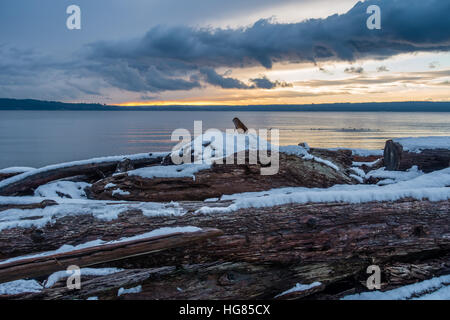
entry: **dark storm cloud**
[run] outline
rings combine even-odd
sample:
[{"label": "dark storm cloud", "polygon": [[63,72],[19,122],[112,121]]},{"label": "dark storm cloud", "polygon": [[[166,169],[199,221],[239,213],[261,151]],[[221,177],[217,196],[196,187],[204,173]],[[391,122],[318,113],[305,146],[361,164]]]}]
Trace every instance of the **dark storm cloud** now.
[{"label": "dark storm cloud", "polygon": [[202,68],[200,71],[203,76],[204,76],[204,80],[208,83],[212,85],[227,89],[235,88],[238,89],[248,89],[251,87],[246,84],[240,80],[229,77],[226,77],[217,73],[214,69],[210,68]]},{"label": "dark storm cloud", "polygon": [[[291,85],[262,76],[252,79],[236,79],[228,73],[218,74],[218,68],[238,68],[260,66],[270,69],[277,62],[289,63],[308,62],[346,61],[351,62],[370,58],[383,59],[402,53],[425,51],[450,51],[450,1],[434,0],[370,0],[358,3],[345,14],[331,16],[325,19],[313,19],[297,23],[276,23],[270,20],[260,20],[248,27],[238,28],[197,28],[186,26],[157,26],[150,29],[143,37],[124,41],[113,41],[94,42],[70,61],[39,56],[34,52],[28,52],[0,45],[0,95],[17,95],[25,88],[33,93],[47,91],[57,96],[57,89],[64,93],[70,91],[73,96],[85,94],[99,94],[102,88],[111,87],[144,94],[166,91],[189,90],[201,87],[205,84],[232,89],[271,89]],[[369,30],[366,26],[367,15],[366,10],[371,3],[381,6],[382,30]]]},{"label": "dark storm cloud", "polygon": [[291,87],[292,85],[285,82],[277,81],[272,81],[265,76],[261,76],[260,78],[254,78],[249,80],[250,84],[247,84],[237,79],[223,75],[218,74],[214,69],[210,68],[201,68],[200,72],[204,77],[204,81],[211,85],[218,86],[225,89],[253,89],[257,88],[264,89],[272,89],[278,87]]},{"label": "dark storm cloud", "polygon": [[[344,14],[331,16],[325,19],[313,19],[298,23],[274,23],[269,20],[260,20],[250,27],[234,29],[207,28],[199,29],[184,26],[176,27],[157,26],[148,31],[143,38],[126,42],[114,43],[96,43],[92,45],[89,58],[96,63],[91,70],[99,73],[112,85],[131,91],[142,91],[185,90],[200,87],[199,78],[207,83],[224,88],[237,88],[241,89],[258,88],[270,89],[280,85],[265,78],[251,79],[249,84],[233,78],[220,75],[213,69],[220,67],[247,67],[260,65],[268,69],[276,62],[353,61],[368,58],[382,59],[401,53],[424,51],[448,51],[450,47],[450,20],[447,16],[450,12],[450,2],[438,0],[371,0],[357,3],[351,10]],[[367,15],[366,10],[370,4],[377,4],[381,7],[382,23],[382,30],[369,30],[366,26]],[[347,72],[362,73],[362,68],[350,67]]]},{"label": "dark storm cloud", "polygon": [[345,68],[344,72],[354,74],[360,74],[364,72],[364,68],[362,67],[356,67],[353,66]]},{"label": "dark storm cloud", "polygon": [[382,66],[377,67],[377,72],[388,72],[389,70],[387,66],[382,65]]},{"label": "dark storm cloud", "polygon": [[273,81],[269,80],[266,76],[262,76],[259,78],[250,79],[250,83],[251,81],[253,83],[255,87],[265,89],[272,89],[278,87],[292,87],[292,84],[280,81]]}]

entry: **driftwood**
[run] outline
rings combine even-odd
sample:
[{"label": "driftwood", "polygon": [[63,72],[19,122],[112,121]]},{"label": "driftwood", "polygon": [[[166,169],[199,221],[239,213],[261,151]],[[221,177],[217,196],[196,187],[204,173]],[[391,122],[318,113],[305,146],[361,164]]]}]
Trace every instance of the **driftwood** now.
[{"label": "driftwood", "polygon": [[235,126],[236,130],[237,130],[241,133],[245,133],[249,130],[248,129],[245,125],[239,118],[235,117],[233,120],[233,122]]},{"label": "driftwood", "polygon": [[[247,155],[246,164],[215,164],[209,169],[200,171],[195,174],[195,181],[192,177],[172,178],[156,178],[148,179],[137,176],[130,176],[126,173],[106,178],[93,184],[88,196],[93,199],[110,200],[155,201],[161,202],[172,201],[198,201],[222,196],[223,195],[244,192],[268,190],[272,188],[301,186],[306,187],[330,187],[336,184],[350,184],[354,183],[344,169],[343,154],[337,153],[341,157],[335,157],[337,165],[343,169],[338,171],[322,163],[311,160],[305,160],[295,155],[280,153],[279,162],[279,172],[274,175],[260,175],[262,164],[249,164]],[[105,188],[110,183],[115,184],[115,188]],[[118,188],[127,193],[113,193]]]},{"label": "driftwood", "polygon": [[16,280],[24,278],[37,277],[58,271],[63,270],[72,265],[76,265],[80,267],[90,266],[102,263],[114,261],[148,254],[182,246],[190,245],[197,242],[223,234],[220,230],[208,228],[199,231],[187,233],[175,233],[167,235],[155,237],[149,237],[136,240],[102,245],[56,254],[46,256],[20,259],[7,263],[0,264],[0,283]]},{"label": "driftwood", "polygon": [[5,180],[16,175],[21,174],[20,172],[18,173],[0,173],[0,181]]},{"label": "driftwood", "polygon": [[[107,240],[143,233],[156,228],[189,225],[205,228],[217,228],[223,231],[222,235],[194,245],[166,250],[149,255],[102,264],[98,267],[116,267],[147,270],[164,267],[171,267],[173,271],[140,281],[144,289],[141,293],[132,295],[133,298],[157,299],[234,299],[271,298],[299,283],[308,284],[319,280],[323,285],[318,292],[311,292],[311,297],[337,296],[350,290],[365,290],[362,285],[368,276],[365,271],[368,266],[374,264],[381,266],[383,289],[432,277],[448,271],[450,246],[450,202],[417,201],[405,199],[401,201],[354,204],[294,204],[268,208],[252,208],[226,214],[201,215],[190,213],[180,217],[145,217],[137,210],[124,213],[115,221],[101,221],[85,215],[58,219],[54,225],[43,227],[39,243],[34,242],[30,231],[22,229],[3,230],[0,236],[0,252],[8,256],[33,252],[44,244],[48,250],[57,248],[63,244],[76,244],[99,238]],[[430,265],[431,260],[440,262],[434,264],[434,268],[421,268],[429,273],[419,277],[410,272],[407,277],[392,277],[396,266]],[[114,290],[108,287],[101,291],[101,283],[106,280],[102,277],[95,290],[103,299],[117,298],[117,288],[124,283],[119,281]],[[59,298],[85,297],[81,293],[56,290]],[[205,204],[200,202],[181,204],[192,211]],[[41,298],[51,298],[55,296],[50,289]],[[114,283],[115,274],[108,277]],[[15,248],[5,244],[14,242]]]},{"label": "driftwood", "polygon": [[385,145],[384,154],[384,164],[387,170],[399,170],[403,171],[408,169],[415,165],[424,172],[430,172],[447,168],[450,164],[450,145],[448,149],[427,149],[423,150],[419,153],[410,152],[403,150],[403,146],[399,143],[392,140],[388,140]]},{"label": "driftwood", "polygon": [[[108,174],[114,173],[118,166],[120,167],[122,161],[108,161],[99,163],[76,165],[67,167],[59,168],[37,173],[29,176],[16,182],[12,183],[0,188],[0,195],[4,196],[23,195],[32,194],[32,191],[39,186],[55,180],[82,175],[85,175],[94,180],[99,178],[103,178]],[[153,157],[151,158],[133,160],[129,160],[129,164],[136,168],[161,163],[163,157]]]}]

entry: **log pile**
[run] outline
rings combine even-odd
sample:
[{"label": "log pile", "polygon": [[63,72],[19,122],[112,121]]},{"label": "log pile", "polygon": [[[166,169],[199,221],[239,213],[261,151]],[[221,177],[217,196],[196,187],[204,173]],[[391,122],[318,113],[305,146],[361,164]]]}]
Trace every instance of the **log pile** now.
[{"label": "log pile", "polygon": [[[102,299],[117,299],[117,289],[142,285],[141,293],[122,295],[120,299],[290,299],[338,299],[346,295],[367,290],[364,285],[367,278],[366,267],[375,264],[381,267],[383,290],[450,273],[450,202],[407,199],[393,201],[358,203],[297,203],[240,209],[229,213],[200,214],[196,211],[205,205],[204,199],[218,198],[222,195],[284,187],[326,188],[338,184],[357,183],[350,176],[352,163],[378,160],[377,156],[357,157],[347,150],[335,151],[311,148],[309,154],[333,162],[339,170],[317,161],[290,154],[280,153],[280,172],[272,176],[260,176],[261,164],[245,164],[225,165],[217,164],[196,173],[195,177],[147,179],[128,174],[129,170],[146,166],[171,165],[167,157],[154,157],[143,162],[127,161],[75,166],[35,174],[0,189],[1,195],[16,195],[31,194],[36,186],[58,179],[82,175],[93,184],[88,193],[90,199],[154,202],[178,201],[184,214],[179,216],[147,216],[138,208],[121,212],[115,220],[100,220],[89,214],[69,214],[40,228],[10,228],[0,231],[0,260],[59,249],[62,245],[79,245],[98,239],[109,241],[146,233],[155,229],[188,226],[200,228],[198,232],[173,234],[124,242],[119,242],[62,253],[14,260],[8,263],[0,263],[0,282],[26,278],[35,278],[41,281],[53,272],[64,270],[68,265],[123,268],[121,272],[95,277],[82,277],[82,290],[69,290],[63,281],[39,292],[0,297],[4,299],[84,299],[95,295]],[[412,155],[391,139],[386,144],[384,159],[374,166],[384,165],[390,170],[406,170],[415,164],[426,173],[448,167],[447,151],[424,152]],[[24,210],[48,208],[57,211],[61,205],[51,199],[31,204],[0,204],[0,213],[13,208]],[[278,296],[298,283],[309,284],[314,282],[321,284],[311,289]],[[210,207],[228,207],[231,201],[207,202]],[[113,185],[124,192],[115,195],[107,185]],[[235,119],[236,127],[245,131],[245,125]],[[118,205],[109,201],[105,206]]]},{"label": "log pile", "polygon": [[[127,212],[115,221],[100,221],[88,216],[77,216],[63,219],[42,230],[43,241],[53,249],[67,243],[75,244],[100,237],[106,240],[129,236],[129,231],[138,234],[156,228],[189,225],[207,229],[212,227],[221,230],[222,234],[193,245],[187,244],[174,248],[168,247],[156,253],[101,264],[97,267],[119,267],[150,276],[129,280],[128,286],[141,284],[144,291],[132,297],[144,299],[212,299],[272,298],[296,284],[320,281],[323,285],[309,293],[317,298],[331,295],[335,298],[356,290],[364,290],[362,284],[367,278],[365,271],[368,265],[377,264],[383,271],[383,288],[411,283],[424,278],[423,272],[410,272],[405,275],[404,269],[427,270],[426,278],[449,271],[450,235],[450,205],[449,201],[435,202],[406,200],[396,202],[353,204],[326,204],[288,205],[269,208],[247,209],[228,214],[208,215],[187,214],[178,218],[168,217],[145,217],[139,212]],[[121,273],[89,280],[89,284],[101,298],[112,299],[117,298],[117,289],[125,284]],[[11,229],[1,233],[1,243],[14,240],[21,249],[22,253],[35,251],[35,244],[29,234]],[[38,294],[28,294],[22,298],[86,298],[94,292],[72,291],[62,288],[49,288]],[[190,208],[194,209],[203,203],[191,204]],[[111,283],[107,287],[100,289],[103,282]]]},{"label": "log pile", "polygon": [[190,233],[176,233],[163,236],[142,238],[137,240],[133,240],[95,246],[68,252],[16,260],[6,263],[0,264],[0,283],[21,279],[25,277],[37,277],[50,274],[73,265],[80,267],[92,266],[113,261],[126,259],[131,257],[135,257],[173,248],[190,245],[199,241],[217,236],[223,233],[219,230],[209,228]]},{"label": "log pile", "polygon": [[[61,167],[44,171],[38,171],[34,174],[30,174],[25,178],[9,184],[0,188],[0,196],[12,196],[29,195],[33,194],[33,190],[38,187],[49,182],[65,178],[83,176],[83,181],[95,181],[113,173],[119,168],[119,170],[123,166],[122,161],[105,161],[105,162],[82,164],[77,164],[69,166]],[[125,159],[129,165],[137,168],[161,163],[163,156],[156,156],[147,158],[135,160]]]}]

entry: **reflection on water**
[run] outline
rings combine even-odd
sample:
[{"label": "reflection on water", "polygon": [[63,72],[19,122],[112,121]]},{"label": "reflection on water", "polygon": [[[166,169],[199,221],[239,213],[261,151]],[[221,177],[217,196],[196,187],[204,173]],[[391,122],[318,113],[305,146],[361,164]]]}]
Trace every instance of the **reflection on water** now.
[{"label": "reflection on water", "polygon": [[285,145],[305,142],[314,147],[340,147],[378,149],[383,148],[385,140],[396,137],[440,135],[450,135],[450,113],[373,113],[359,112],[355,113],[341,112],[238,112],[160,111],[148,112],[56,111],[0,111],[0,168],[11,166],[32,166],[36,167],[66,161],[83,159],[100,156],[170,150],[177,142],[171,141],[172,130],[184,127],[193,133],[194,120],[203,120],[203,131],[213,127],[222,130],[233,128],[232,119],[237,115],[249,128],[260,129],[276,128],[280,130],[280,144]]}]

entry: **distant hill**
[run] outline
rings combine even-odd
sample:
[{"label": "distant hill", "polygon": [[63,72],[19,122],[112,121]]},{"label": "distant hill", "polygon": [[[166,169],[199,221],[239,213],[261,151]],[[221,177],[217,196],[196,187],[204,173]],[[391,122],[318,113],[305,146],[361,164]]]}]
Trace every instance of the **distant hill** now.
[{"label": "distant hill", "polygon": [[0,99],[0,110],[58,110],[110,110],[111,107],[99,104],[81,104],[67,103],[51,101],[45,101],[28,99],[24,100],[12,99]]},{"label": "distant hill", "polygon": [[57,111],[61,110],[84,111],[165,111],[169,110],[190,111],[312,111],[329,112],[333,111],[342,112],[450,112],[450,102],[398,102],[376,103],[347,103],[325,104],[293,105],[259,105],[237,106],[182,106],[178,105],[168,106],[150,106],[122,107],[98,104],[87,104],[67,103],[51,101],[32,100],[0,99],[0,110],[27,110],[31,111],[44,110],[49,111],[53,110]]}]

